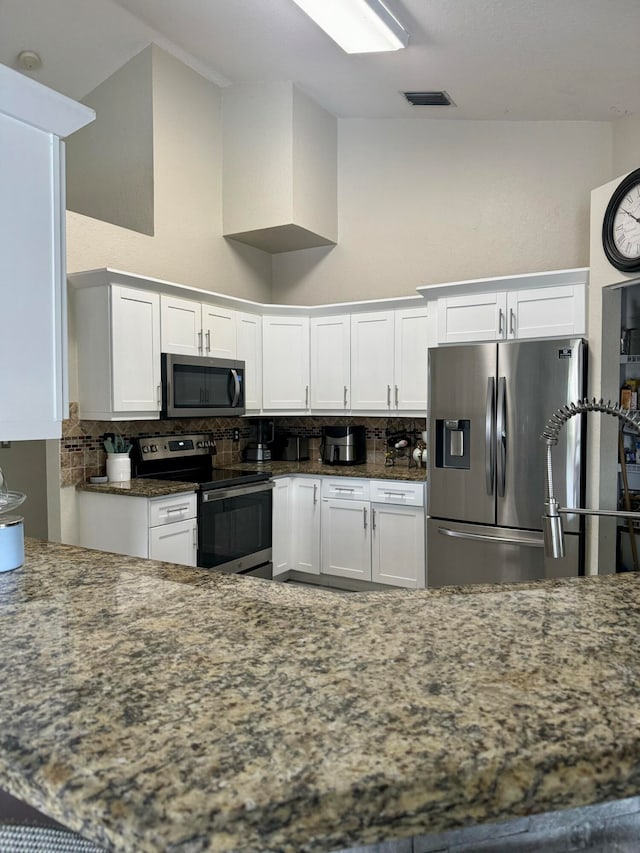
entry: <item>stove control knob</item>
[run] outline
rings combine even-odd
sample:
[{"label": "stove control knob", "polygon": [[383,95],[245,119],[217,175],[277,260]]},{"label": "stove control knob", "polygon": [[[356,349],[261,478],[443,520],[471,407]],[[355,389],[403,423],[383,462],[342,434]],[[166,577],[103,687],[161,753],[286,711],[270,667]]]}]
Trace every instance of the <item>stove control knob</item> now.
[{"label": "stove control knob", "polygon": [[157,445],[153,444],[150,447],[151,452],[157,452],[158,448],[157,449]]},{"label": "stove control knob", "polygon": [[143,445],[142,448],[141,447],[143,453],[147,453],[149,452],[149,448],[147,445]]},{"label": "stove control knob", "polygon": [[204,444],[204,442],[202,441],[197,441],[196,444],[196,448],[200,449],[203,448]]}]

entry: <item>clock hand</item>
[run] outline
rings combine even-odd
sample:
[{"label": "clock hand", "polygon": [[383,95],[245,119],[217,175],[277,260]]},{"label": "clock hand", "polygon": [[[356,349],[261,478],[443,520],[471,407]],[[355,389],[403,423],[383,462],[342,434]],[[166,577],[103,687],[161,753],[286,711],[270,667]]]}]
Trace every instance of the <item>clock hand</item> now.
[{"label": "clock hand", "polygon": [[640,222],[640,218],[637,217],[628,211],[622,208],[621,207],[622,212],[628,215],[632,218],[637,222]]}]

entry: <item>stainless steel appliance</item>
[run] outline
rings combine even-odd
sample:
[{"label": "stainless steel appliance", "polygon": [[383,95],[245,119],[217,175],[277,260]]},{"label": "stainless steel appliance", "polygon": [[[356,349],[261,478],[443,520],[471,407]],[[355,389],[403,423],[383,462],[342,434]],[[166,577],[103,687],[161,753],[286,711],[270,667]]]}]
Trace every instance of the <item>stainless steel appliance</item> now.
[{"label": "stainless steel appliance", "polygon": [[198,484],[198,550],[197,565],[204,568],[214,568],[227,573],[239,573],[268,578],[272,578],[272,490],[274,485],[268,472],[261,471],[214,467],[212,463],[216,451],[214,442],[209,434],[169,435],[133,440],[132,469],[134,477],[141,477],[194,483]]},{"label": "stainless steel appliance", "polygon": [[366,442],[364,426],[327,426],[322,428],[321,451],[321,456],[324,463],[338,465],[346,465],[361,464],[366,462]]},{"label": "stainless steel appliance", "polygon": [[[453,346],[429,349],[429,466],[428,475],[427,568],[428,586],[524,581],[538,578],[575,576],[582,572],[584,544],[583,524],[577,515],[567,516],[567,555],[559,561],[544,557],[542,519],[546,477],[542,436],[548,414],[564,404],[584,396],[586,380],[586,341],[578,339]],[[583,505],[585,426],[583,414],[568,423],[554,452],[553,471],[557,498],[563,506],[576,507]]]},{"label": "stainless steel appliance", "polygon": [[307,437],[297,436],[284,436],[281,440],[281,444],[278,451],[278,457],[284,461],[300,461],[309,460],[309,441]]},{"label": "stainless steel appliance", "polygon": [[260,418],[250,421],[250,441],[244,451],[244,457],[246,461],[261,462],[266,462],[272,460],[272,453],[271,446],[274,441],[275,435],[274,422]]},{"label": "stainless steel appliance", "polygon": [[227,416],[239,416],[245,414],[244,374],[246,365],[243,361],[212,358],[200,356],[188,356],[163,353],[161,360],[162,406],[161,417],[166,418]]}]

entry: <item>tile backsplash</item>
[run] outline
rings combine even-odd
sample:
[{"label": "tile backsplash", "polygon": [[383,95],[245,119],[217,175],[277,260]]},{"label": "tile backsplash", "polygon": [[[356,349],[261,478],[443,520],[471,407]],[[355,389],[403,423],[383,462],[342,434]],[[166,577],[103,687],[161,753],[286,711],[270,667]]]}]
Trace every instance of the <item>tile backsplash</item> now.
[{"label": "tile backsplash", "polygon": [[[251,417],[239,418],[226,417],[203,419],[197,418],[143,421],[90,421],[78,419],[78,403],[70,403],[70,417],[62,424],[61,455],[61,486],[74,486],[86,481],[89,477],[105,474],[106,454],[103,444],[105,433],[116,433],[128,438],[134,438],[206,432],[212,434],[217,450],[216,465],[230,465],[242,461],[242,452],[249,441]],[[387,431],[394,432],[405,430],[412,435],[414,441],[426,427],[426,420],[420,418],[354,417],[321,417],[309,416],[291,417],[265,416],[264,420],[273,420],[277,429],[309,438],[310,455],[313,460],[318,457],[322,425],[364,425],[366,430],[367,460],[384,465],[387,446]],[[408,457],[396,459],[396,466],[408,465]],[[234,428],[239,430],[240,441],[233,441]]]}]

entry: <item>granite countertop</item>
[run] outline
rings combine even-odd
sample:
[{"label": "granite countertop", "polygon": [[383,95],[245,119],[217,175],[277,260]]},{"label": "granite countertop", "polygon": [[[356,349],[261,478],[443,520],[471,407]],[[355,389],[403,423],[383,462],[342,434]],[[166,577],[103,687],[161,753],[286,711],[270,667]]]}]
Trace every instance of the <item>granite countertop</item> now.
[{"label": "granite countertop", "polygon": [[[227,466],[216,466],[220,468],[230,467],[234,469],[267,471],[274,477],[294,475],[360,477],[374,479],[385,479],[411,481],[425,481],[425,468],[408,468],[406,464],[390,466],[369,463],[351,466],[335,466],[312,461],[294,462],[273,461],[266,463],[245,462]],[[197,483],[188,482],[167,481],[143,478],[119,483],[94,484],[87,482],[77,486],[77,490],[109,494],[115,494],[149,498],[159,497],[198,489]]]},{"label": "granite countertop", "polygon": [[632,574],[533,583],[521,586],[341,594],[28,540],[24,567],[0,576],[0,787],[113,851],[150,851],[324,851],[635,795],[640,789],[640,576]]}]

